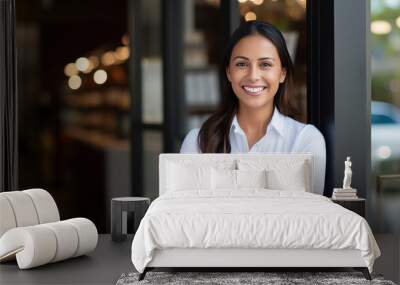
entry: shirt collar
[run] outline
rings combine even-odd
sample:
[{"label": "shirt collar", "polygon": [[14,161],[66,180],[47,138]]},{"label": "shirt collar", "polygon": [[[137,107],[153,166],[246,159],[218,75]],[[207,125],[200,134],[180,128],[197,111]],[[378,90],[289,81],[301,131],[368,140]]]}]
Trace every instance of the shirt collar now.
[{"label": "shirt collar", "polygon": [[[276,107],[275,106],[273,115],[268,127],[266,128],[270,127],[274,129],[282,136],[284,135],[284,118],[285,116],[280,113]],[[244,132],[240,126],[237,119],[237,115],[235,113],[235,115],[232,122],[230,130],[231,132],[233,131],[238,132],[244,134]]]}]

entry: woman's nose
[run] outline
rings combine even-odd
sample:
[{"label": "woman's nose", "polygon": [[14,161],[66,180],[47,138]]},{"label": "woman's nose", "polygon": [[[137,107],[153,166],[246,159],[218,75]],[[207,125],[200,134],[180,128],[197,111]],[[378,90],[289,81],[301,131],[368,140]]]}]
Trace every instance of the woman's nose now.
[{"label": "woman's nose", "polygon": [[254,66],[250,66],[249,75],[248,73],[249,79],[250,79],[254,81],[258,80],[260,77],[260,71],[257,65],[252,65]]}]

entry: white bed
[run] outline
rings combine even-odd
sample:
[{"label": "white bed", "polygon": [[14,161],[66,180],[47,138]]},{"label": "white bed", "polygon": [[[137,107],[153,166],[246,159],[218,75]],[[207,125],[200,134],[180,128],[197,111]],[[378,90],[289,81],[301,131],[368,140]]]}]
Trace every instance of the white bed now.
[{"label": "white bed", "polygon": [[322,193],[322,189],[313,189],[313,162],[311,154],[161,154],[159,162],[159,185],[160,197],[153,202],[141,223],[132,243],[132,261],[137,270],[142,273],[140,280],[149,269],[157,267],[296,267],[348,267],[361,268],[367,279],[372,271],[374,260],[381,254],[366,220],[323,196],[312,192]]}]

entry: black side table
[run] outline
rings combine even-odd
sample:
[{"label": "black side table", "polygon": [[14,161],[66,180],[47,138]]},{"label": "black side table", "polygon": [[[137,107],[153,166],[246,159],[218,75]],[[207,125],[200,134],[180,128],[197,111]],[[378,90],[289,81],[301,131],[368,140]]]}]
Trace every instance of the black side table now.
[{"label": "black side table", "polygon": [[338,204],[345,208],[350,210],[365,218],[365,201],[367,201],[363,198],[359,198],[355,199],[331,199],[333,202]]},{"label": "black side table", "polygon": [[127,237],[127,216],[128,212],[132,212],[134,216],[134,233],[135,233],[142,219],[150,204],[150,199],[145,197],[120,197],[118,198],[113,198],[111,201],[111,233],[112,241],[124,241]]}]

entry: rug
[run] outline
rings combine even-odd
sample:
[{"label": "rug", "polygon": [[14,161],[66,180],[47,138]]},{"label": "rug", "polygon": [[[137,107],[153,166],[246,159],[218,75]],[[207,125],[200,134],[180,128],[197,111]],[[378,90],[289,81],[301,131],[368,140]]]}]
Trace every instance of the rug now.
[{"label": "rug", "polygon": [[138,281],[139,273],[132,273],[122,274],[116,284],[119,285],[134,285],[155,284],[160,285],[167,284],[176,285],[197,284],[230,285],[235,284],[239,285],[254,284],[280,285],[309,284],[325,284],[329,285],[364,284],[395,285],[393,281],[386,280],[380,275],[372,275],[373,281],[366,280],[361,272],[155,272],[149,271],[144,280]]}]

